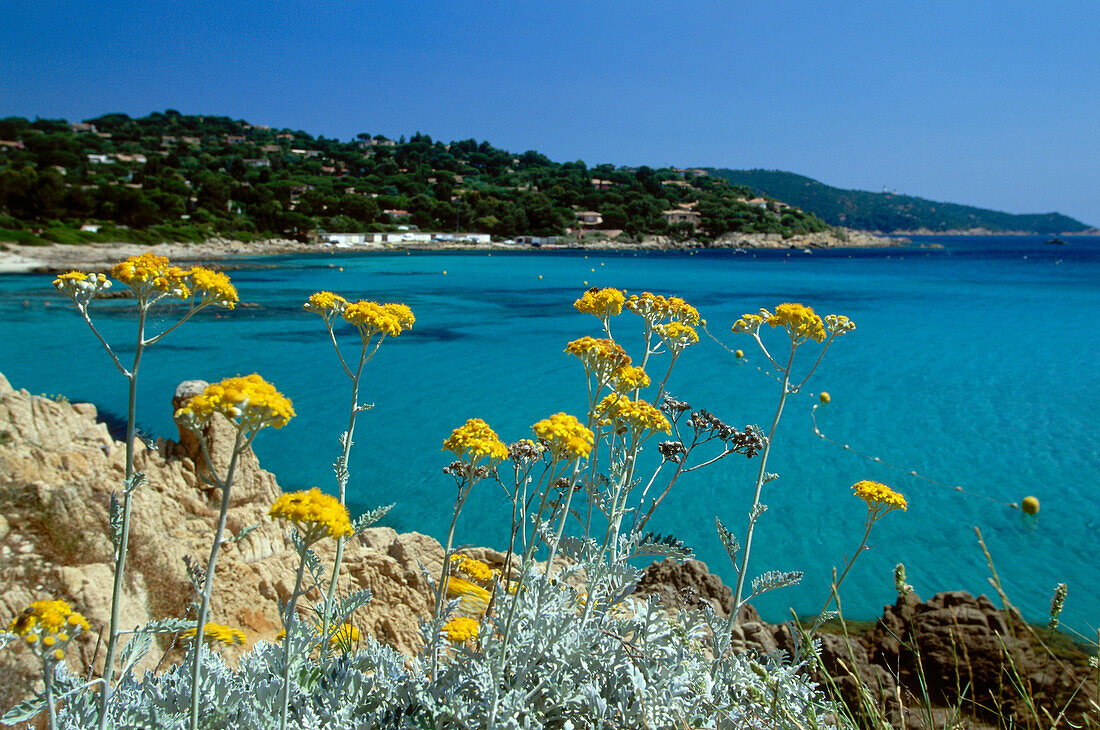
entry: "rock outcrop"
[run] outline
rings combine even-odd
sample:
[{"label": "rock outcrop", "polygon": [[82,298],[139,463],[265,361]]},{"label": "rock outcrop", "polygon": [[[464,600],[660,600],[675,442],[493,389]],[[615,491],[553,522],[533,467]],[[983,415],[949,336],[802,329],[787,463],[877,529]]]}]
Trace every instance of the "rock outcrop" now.
[{"label": "rock outcrop", "polygon": [[[912,591],[888,606],[870,631],[856,635],[820,633],[822,665],[827,675],[813,673],[819,683],[833,682],[858,719],[861,703],[869,703],[895,727],[920,728],[945,726],[949,708],[962,706],[962,714],[991,719],[997,717],[1021,727],[1053,726],[1060,712],[1077,727],[1088,717],[1094,724],[1100,717],[1097,705],[1097,670],[1090,667],[1083,653],[1068,651],[1055,656],[1043,646],[1050,641],[1046,631],[1029,627],[1017,612],[998,609],[988,597],[957,591],[940,593],[924,602]],[[732,608],[732,591],[702,563],[666,560],[649,566],[638,592],[659,594],[672,609],[707,601],[723,616]],[[798,643],[788,624],[776,626],[763,622],[752,606],[744,606],[732,631],[733,650],[767,655],[781,649],[789,656],[797,655]],[[1025,686],[1038,714],[1038,723],[1016,687]],[[926,690],[932,709],[926,713],[923,694]]]},{"label": "rock outcrop", "polygon": [[[108,524],[110,495],[121,491],[125,469],[125,446],[111,438],[92,405],[62,402],[16,390],[0,375],[0,577],[0,619],[5,625],[34,600],[63,597],[90,620],[94,631],[70,648],[68,660],[75,670],[102,669],[103,649],[96,640],[109,622],[113,573]],[[135,491],[122,614],[123,627],[137,627],[154,618],[184,617],[194,593],[184,559],[206,565],[221,495],[203,480],[205,461],[194,438],[186,433],[178,442],[159,440],[154,448],[135,443],[135,465],[147,481]],[[298,559],[285,526],[267,517],[267,510],[281,492],[273,475],[261,468],[251,450],[241,457],[232,487],[226,541],[217,564],[211,621],[243,628],[250,642],[273,639],[281,627],[278,602],[290,598]],[[380,527],[368,529],[346,547],[339,589],[342,593],[369,587],[374,599],[354,615],[356,626],[410,655],[420,644],[419,621],[430,616],[433,604],[423,569],[439,573],[444,550],[435,539],[417,533],[397,534],[392,528]],[[0,651],[0,706],[8,707],[18,700],[41,671],[26,652]],[[233,427],[224,419],[209,426],[210,458],[223,475],[233,444]],[[177,391],[176,406],[206,385],[192,382]],[[324,564],[331,565],[334,546],[327,540],[315,546]],[[154,650],[146,660],[153,667],[161,656]],[[243,649],[236,647],[224,650],[231,660]],[[166,639],[162,649],[179,653]]]}]

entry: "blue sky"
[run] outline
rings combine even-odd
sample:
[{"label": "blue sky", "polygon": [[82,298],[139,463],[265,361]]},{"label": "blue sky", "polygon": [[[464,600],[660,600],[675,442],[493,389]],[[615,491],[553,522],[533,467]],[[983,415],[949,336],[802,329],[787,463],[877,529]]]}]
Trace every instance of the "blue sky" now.
[{"label": "blue sky", "polygon": [[898,192],[1016,212],[1061,212],[1100,226],[1100,3],[1092,0],[993,1],[731,0],[719,2],[577,1],[266,2],[243,0],[231,3],[106,0],[74,2],[6,0],[0,7],[0,115],[82,119],[113,111],[138,116],[172,107],[186,113],[218,114],[345,139],[363,131],[395,137],[419,131],[443,140],[478,138],[513,151],[536,149],[555,159],[601,163],[784,169],[838,186]]}]

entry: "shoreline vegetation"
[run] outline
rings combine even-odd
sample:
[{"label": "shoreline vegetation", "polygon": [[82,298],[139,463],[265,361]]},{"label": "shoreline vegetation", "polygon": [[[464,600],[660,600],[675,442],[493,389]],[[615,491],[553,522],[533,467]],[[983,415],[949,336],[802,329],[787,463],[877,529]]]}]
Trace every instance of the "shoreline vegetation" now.
[{"label": "shoreline vegetation", "polygon": [[[786,302],[739,317],[730,332],[750,337],[783,376],[772,425],[737,428],[666,393],[665,386],[679,355],[699,341],[700,311],[678,296],[589,288],[572,306],[597,320],[605,337],[580,336],[564,349],[579,364],[589,396],[581,418],[562,412],[533,423],[530,437],[506,444],[481,418],[470,418],[443,442],[443,471],[458,489],[445,541],[373,526],[393,505],[353,516],[345,505],[351,446],[361,404],[360,375],[383,342],[415,327],[416,316],[406,304],[349,300],[328,290],[311,294],[302,309],[320,317],[350,384],[349,419],[334,468],[339,497],[313,489],[285,495],[250,448],[257,433],[297,418],[292,402],[259,374],[180,383],[171,401],[180,441],[145,442],[135,430],[138,371],[143,353],[208,306],[234,310],[241,298],[227,275],[200,265],[183,268],[151,252],[111,265],[109,275],[70,270],[52,284],[70,299],[129,386],[125,442],[114,441],[93,406],[16,391],[0,374],[0,473],[5,474],[1,552],[21,569],[0,606],[14,618],[0,637],[6,676],[22,678],[13,701],[41,679],[44,689],[10,709],[1,720],[13,725],[44,714],[49,730],[61,727],[300,727],[712,727],[869,727],[933,728],[965,716],[1017,729],[1094,722],[1097,705],[1091,647],[1063,660],[1049,648],[1069,589],[1057,585],[1047,631],[1024,624],[1003,589],[980,531],[974,528],[1003,609],[987,598],[945,592],[924,603],[914,595],[902,563],[893,570],[896,604],[861,638],[844,625],[840,588],[878,521],[909,508],[905,497],[885,484],[862,479],[850,487],[866,514],[860,546],[833,575],[825,602],[810,624],[766,625],[752,607],[754,597],[801,582],[802,572],[766,571],[746,582],[755,524],[762,515],[769,454],[788,396],[805,387],[833,342],[857,328],[848,317]],[[644,529],[680,475],[727,458],[753,460],[758,470],[746,526],[733,532],[715,515],[716,532],[733,566],[728,587],[679,539]],[[499,484],[512,505],[511,536],[504,552],[454,545],[455,527],[468,494],[481,481]],[[130,289],[138,315],[133,354],[97,329],[89,306],[114,285]],[[632,356],[612,337],[610,321],[620,316],[643,333],[643,346]],[[148,316],[165,299],[187,304],[174,325]],[[640,496],[631,494],[652,466],[638,457],[653,446],[662,459]],[[841,635],[818,631],[831,617],[841,620]],[[635,563],[662,558],[655,571]],[[205,570],[194,560],[209,550]]]},{"label": "shoreline vegetation", "polygon": [[398,251],[447,252],[531,252],[576,250],[595,251],[685,251],[711,249],[755,250],[760,249],[815,249],[895,247],[911,243],[907,238],[885,237],[860,231],[847,230],[838,232],[827,231],[784,238],[781,234],[767,233],[729,234],[716,241],[677,240],[661,236],[648,236],[637,242],[587,237],[578,242],[563,237],[564,243],[545,245],[494,242],[482,243],[440,241],[424,242],[413,241],[340,245],[280,238],[243,241],[226,238],[211,238],[201,242],[167,242],[154,244],[111,242],[72,245],[59,243],[30,246],[0,242],[0,273],[57,273],[76,268],[107,267],[122,258],[150,251],[177,261],[221,261],[279,255],[313,255],[364,252],[378,253]]}]

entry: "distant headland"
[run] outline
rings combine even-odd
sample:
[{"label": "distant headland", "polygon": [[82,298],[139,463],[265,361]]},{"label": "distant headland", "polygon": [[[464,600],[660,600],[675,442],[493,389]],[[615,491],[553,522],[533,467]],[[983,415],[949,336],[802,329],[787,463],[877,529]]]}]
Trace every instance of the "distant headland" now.
[{"label": "distant headland", "polygon": [[[534,150],[516,154],[473,139],[444,143],[419,133],[395,140],[363,132],[348,142],[216,116],[184,115],[172,110],[139,118],[113,113],[79,122],[11,117],[0,119],[0,242],[20,244],[19,257],[51,265],[70,257],[28,247],[81,244],[199,244],[188,255],[212,259],[228,247],[230,255],[268,253],[326,245],[356,245],[363,248],[473,248],[503,245],[519,248],[671,248],[789,246],[805,248],[895,243],[868,235],[859,215],[835,217],[827,206],[817,213],[818,200],[759,192],[753,185],[729,179],[732,171],[699,168],[588,166],[582,161],[559,163]],[[1072,233],[1088,227],[1059,215],[1057,227],[1012,225],[1011,230]],[[923,219],[907,220],[909,230],[941,230]],[[993,231],[1002,230],[981,219],[978,223]]]}]

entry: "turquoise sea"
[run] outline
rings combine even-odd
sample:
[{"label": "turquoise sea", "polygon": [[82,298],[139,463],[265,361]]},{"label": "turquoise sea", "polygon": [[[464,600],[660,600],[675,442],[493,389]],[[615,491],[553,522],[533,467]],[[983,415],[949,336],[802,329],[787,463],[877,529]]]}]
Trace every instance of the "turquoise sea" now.
[{"label": "turquoise sea", "polygon": [[[858,546],[866,509],[849,491],[858,479],[882,480],[905,494],[911,507],[880,522],[842,590],[844,613],[851,618],[871,618],[894,599],[892,568],[901,561],[920,596],[955,589],[989,593],[988,572],[972,528],[981,527],[1008,593],[1031,619],[1043,621],[1056,583],[1069,583],[1064,622],[1087,635],[1100,623],[1099,498],[1100,465],[1100,242],[1079,238],[1059,247],[1028,237],[915,239],[944,249],[909,247],[877,250],[629,253],[353,253],[256,259],[229,273],[248,305],[226,313],[206,312],[148,351],[141,372],[138,424],[150,436],[174,436],[169,399],[180,380],[259,372],[293,400],[299,416],[285,429],[261,433],[255,450],[284,488],[336,488],[331,468],[346,421],[347,385],[319,317],[301,311],[301,303],[315,290],[410,304],[418,319],[412,333],[387,341],[367,368],[363,398],[377,407],[360,416],[351,466],[350,496],[358,507],[396,502],[385,524],[444,537],[455,493],[440,445],[451,429],[476,416],[486,419],[506,441],[529,436],[531,423],[559,410],[580,413],[586,398],[581,367],[562,351],[567,341],[598,331],[596,319],[575,313],[571,305],[589,284],[681,295],[699,308],[716,336],[748,357],[740,364],[708,337],[685,354],[669,382],[671,393],[736,425],[769,425],[779,389],[750,337],[728,333],[738,315],[791,300],[852,317],[858,329],[835,343],[803,393],[789,400],[768,469],[781,477],[764,488],[769,509],[759,523],[750,574],[773,569],[806,571],[802,585],[766,595],[757,604],[770,620],[818,610],[827,595],[830,571]],[[51,275],[0,275],[0,369],[16,387],[95,403],[105,418],[118,420],[125,412],[125,384],[75,311],[50,287]],[[729,583],[734,574],[714,532],[714,516],[742,535],[757,465],[738,456],[682,479],[650,524],[685,541]],[[474,491],[458,525],[459,541],[503,547],[510,515],[502,492],[486,484]],[[125,352],[136,322],[128,302],[110,299],[92,306],[105,335]],[[626,313],[615,324],[616,337],[637,353],[634,316]],[[816,416],[827,441],[813,435],[810,408],[823,389],[833,398]],[[1005,505],[1029,495],[1042,501],[1037,520]]]}]

